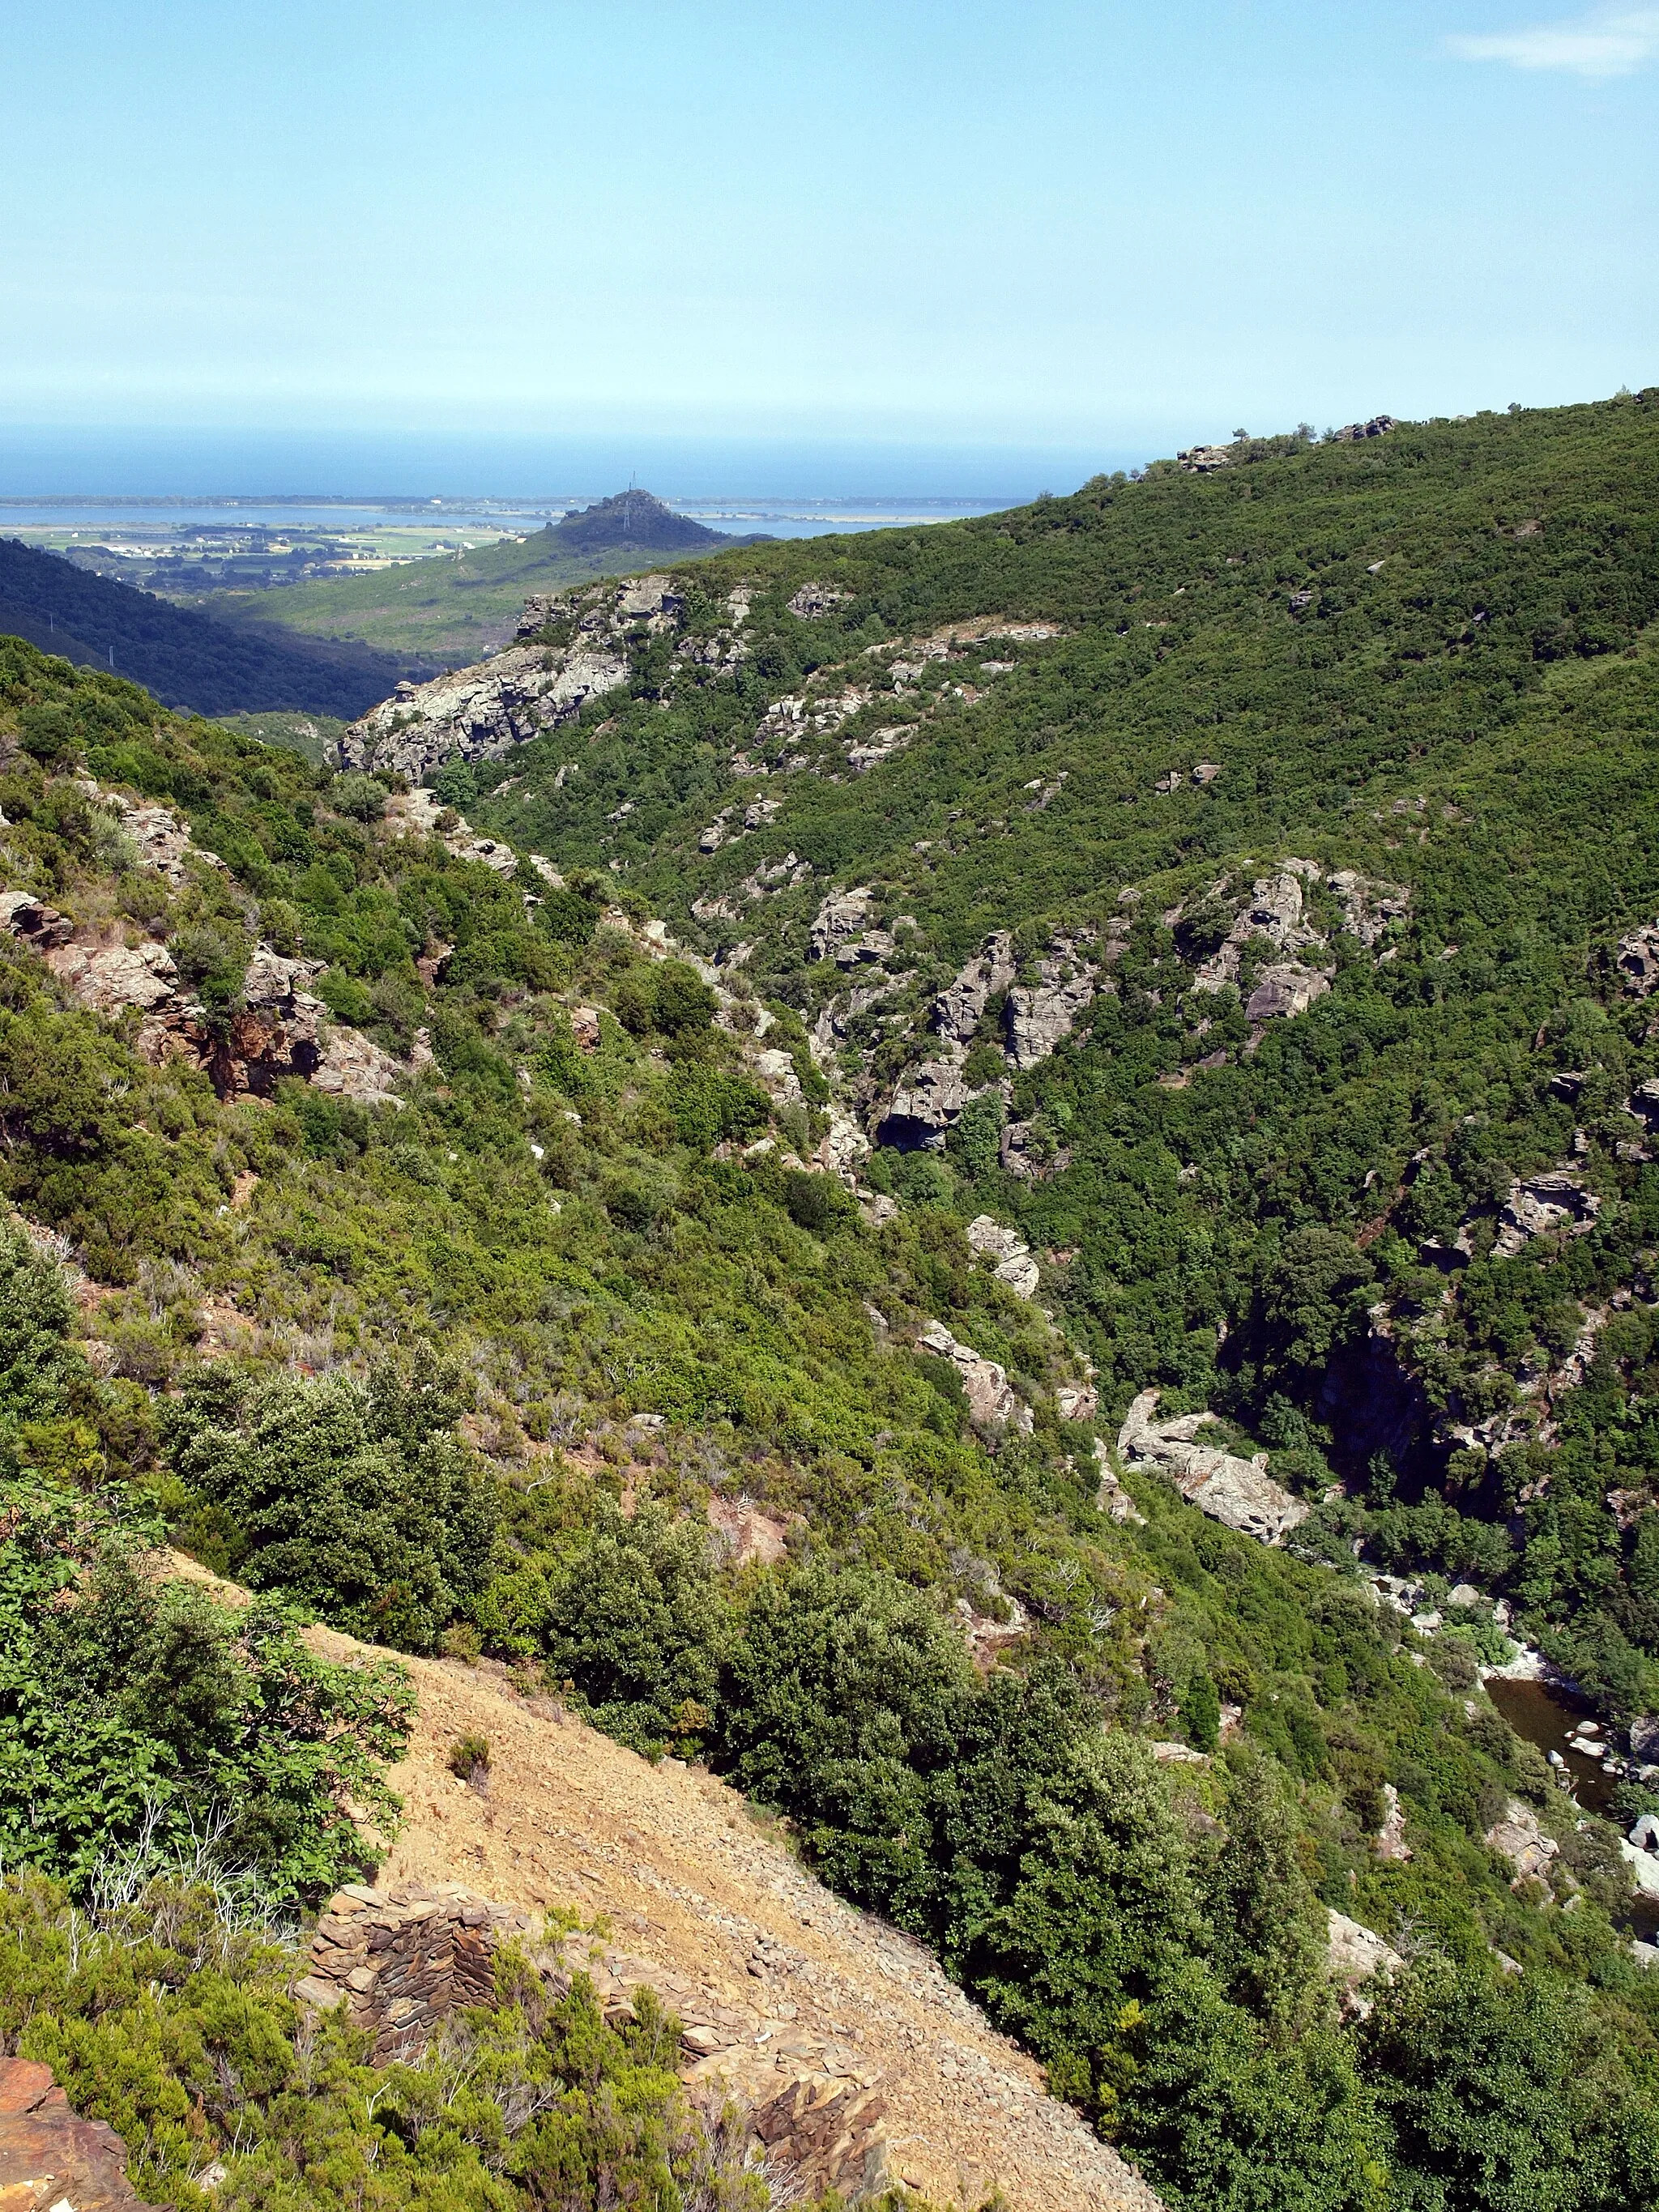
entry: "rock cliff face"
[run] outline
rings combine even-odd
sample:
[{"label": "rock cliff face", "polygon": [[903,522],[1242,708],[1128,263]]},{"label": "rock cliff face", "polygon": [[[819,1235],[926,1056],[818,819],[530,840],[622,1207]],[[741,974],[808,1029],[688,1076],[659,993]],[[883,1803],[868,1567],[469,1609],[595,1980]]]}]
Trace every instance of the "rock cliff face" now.
[{"label": "rock cliff face", "polygon": [[343,741],[343,758],[348,766],[390,768],[417,782],[451,757],[471,761],[502,757],[525,741],[578,716],[585,702],[616,690],[627,681],[629,646],[634,638],[657,635],[671,627],[682,601],[666,576],[653,575],[599,584],[526,602],[514,644],[493,659],[422,684],[402,683],[392,696],[351,726]]},{"label": "rock cliff face", "polygon": [[540,732],[574,718],[586,700],[618,687],[626,678],[626,662],[605,645],[584,641],[562,652],[544,647],[512,647],[491,661],[419,685],[407,684],[348,731],[342,743],[343,757],[347,766],[390,768],[416,782],[453,757],[468,761],[500,757]]}]

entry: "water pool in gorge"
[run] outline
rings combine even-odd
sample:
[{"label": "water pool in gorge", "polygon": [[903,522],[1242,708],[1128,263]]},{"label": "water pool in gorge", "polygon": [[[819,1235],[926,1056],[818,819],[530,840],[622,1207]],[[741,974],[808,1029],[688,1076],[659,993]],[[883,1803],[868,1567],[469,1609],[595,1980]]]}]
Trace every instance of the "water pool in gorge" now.
[{"label": "water pool in gorge", "polygon": [[[1493,1705],[1520,1735],[1542,1750],[1560,1752],[1571,1780],[1574,1796],[1585,1810],[1611,1820],[1615,1778],[1602,1774],[1600,1765],[1568,1748],[1568,1735],[1577,1721],[1595,1716],[1590,1700],[1547,1680],[1487,1678],[1484,1686]],[[1659,1898],[1638,1893],[1619,1917],[1622,1925],[1645,1942],[1659,1942]]]}]

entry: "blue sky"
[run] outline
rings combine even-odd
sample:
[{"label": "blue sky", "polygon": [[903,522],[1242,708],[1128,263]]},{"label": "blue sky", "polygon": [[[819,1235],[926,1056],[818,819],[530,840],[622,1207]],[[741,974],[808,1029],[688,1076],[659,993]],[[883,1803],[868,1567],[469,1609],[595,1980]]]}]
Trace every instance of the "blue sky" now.
[{"label": "blue sky", "polygon": [[934,447],[1150,453],[1231,431],[1589,398],[1659,377],[1659,6],[1556,13],[1547,0],[833,0],[814,8],[742,0],[0,0],[0,423],[329,433],[872,441]]}]

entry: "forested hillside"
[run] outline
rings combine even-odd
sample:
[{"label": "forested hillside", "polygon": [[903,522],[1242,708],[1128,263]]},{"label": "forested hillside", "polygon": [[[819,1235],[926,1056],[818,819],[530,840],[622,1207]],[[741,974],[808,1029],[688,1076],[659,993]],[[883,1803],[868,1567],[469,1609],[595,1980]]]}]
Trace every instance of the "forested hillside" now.
[{"label": "forested hillside", "polygon": [[[452,684],[453,757],[412,791],[397,759],[434,739],[416,691],[358,726],[337,774],[15,643],[0,647],[5,928],[0,945],[0,1176],[16,1218],[0,1269],[0,1436],[6,1479],[0,1817],[15,1942],[0,1949],[0,2031],[106,2100],[149,2195],[195,2210],[210,2156],[222,2205],[748,2203],[715,2192],[649,2020],[607,2044],[581,2009],[478,2021],[473,2072],[370,2080],[345,2028],[309,2042],[269,1952],[246,1934],[219,1959],[173,1905],[142,1943],[109,1905],[162,1881],[305,1910],[354,1862],[403,1717],[396,1675],[301,1661],[293,1624],[319,1618],[387,1648],[513,1666],[647,1755],[703,1760],[778,1815],[824,1880],[923,1941],[1172,2205],[1204,2212],[1601,2212],[1659,2201],[1659,1977],[1632,1948],[1632,1880],[1619,1830],[1659,1802],[1632,1756],[1610,1821],[1577,1807],[1484,1694],[1480,1670],[1528,1638],[1561,1658],[1622,1733],[1658,1704],[1651,1265],[1659,1174],[1646,1157],[1659,870],[1652,830],[1659,410],[1647,398],[1328,442],[1262,441],[974,525],[745,552],[536,608],[518,731]],[[251,1617],[183,1600],[150,1564],[163,1535],[259,1594]]]},{"label": "forested hillside", "polygon": [[284,708],[345,717],[362,713],[396,683],[404,672],[401,661],[359,644],[300,641],[262,624],[226,625],[130,586],[88,573],[58,556],[0,538],[0,635],[14,634],[80,665],[108,668],[148,688],[167,704],[210,714]]},{"label": "forested hillside", "polygon": [[[1240,1419],[1310,1498],[1346,1486],[1322,1519],[1334,1534],[1368,1533],[1381,1561],[1468,1572],[1523,1607],[1550,1649],[1624,1717],[1659,1705],[1659,1613],[1644,1267],[1653,1235],[1651,952],[1620,945],[1659,916],[1654,775],[1659,731],[1659,401],[1647,395],[1589,407],[1410,426],[1346,441],[1257,441],[1198,475],[1169,463],[1013,514],[932,532],[771,550],[688,574],[678,632],[638,640],[633,691],[453,781],[500,797],[482,818],[567,854],[613,863],[696,943],[788,1002],[817,1032],[826,1067],[878,1137],[943,1149],[878,1153],[877,1182],[1010,1221],[1047,1260],[1043,1285],[1098,1364],[1109,1409],[1158,1386],[1167,1413],[1206,1404]],[[945,1003],[994,933],[1011,933],[961,1019]],[[719,586],[740,582],[745,619],[725,666],[705,644],[732,621]]]}]

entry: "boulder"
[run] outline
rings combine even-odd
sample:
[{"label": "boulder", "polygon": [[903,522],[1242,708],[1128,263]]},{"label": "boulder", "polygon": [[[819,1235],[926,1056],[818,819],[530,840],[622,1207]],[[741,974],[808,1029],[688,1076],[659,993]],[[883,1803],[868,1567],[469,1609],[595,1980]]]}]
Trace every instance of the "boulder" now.
[{"label": "boulder", "polygon": [[918,1346],[954,1364],[961,1376],[971,1419],[981,1426],[1012,1426],[1026,1434],[1033,1428],[1033,1416],[1014,1392],[1001,1365],[961,1343],[943,1323],[932,1320],[918,1333]]},{"label": "boulder", "polygon": [[1370,2002],[1356,1995],[1362,1986],[1380,1976],[1389,1978],[1405,1971],[1405,1958],[1376,1933],[1333,1908],[1328,1908],[1328,1965],[1330,1976],[1343,1988],[1346,2008],[1364,2018],[1370,2008]]},{"label": "boulder", "polygon": [[1249,1461],[1193,1442],[1198,1429],[1218,1418],[1206,1410],[1154,1423],[1153,1419],[1160,1394],[1156,1389],[1143,1392],[1134,1400],[1118,1437],[1119,1460],[1171,1481],[1184,1497],[1208,1516],[1267,1545],[1277,1546],[1309,1515],[1310,1508],[1267,1476],[1265,1454]]},{"label": "boulder", "polygon": [[317,1089],[365,1104],[402,1106],[404,1102],[396,1085],[408,1079],[409,1069],[359,1031],[336,1027],[310,1079]]},{"label": "boulder", "polygon": [[47,964],[79,1005],[112,1018],[131,1008],[147,1013],[174,997],[178,988],[177,969],[165,945],[149,943],[137,946],[92,947],[63,943],[46,954]]},{"label": "boulder", "polygon": [[1254,1022],[1291,1018],[1301,1013],[1331,987],[1329,975],[1294,963],[1273,964],[1262,969],[1244,1008],[1248,1018]]},{"label": "boulder", "polygon": [[1621,1856],[1631,1869],[1638,1890],[1645,1897],[1659,1897],[1659,1853],[1638,1846],[1626,1838],[1621,1838],[1619,1842]]},{"label": "boulder", "polygon": [[1350,424],[1330,433],[1331,440],[1335,442],[1359,442],[1384,434],[1395,427],[1396,419],[1387,414],[1381,414],[1364,422]]},{"label": "boulder", "polygon": [[9,890],[0,894],[0,924],[15,937],[43,952],[67,944],[75,927],[66,916],[24,891]]}]

